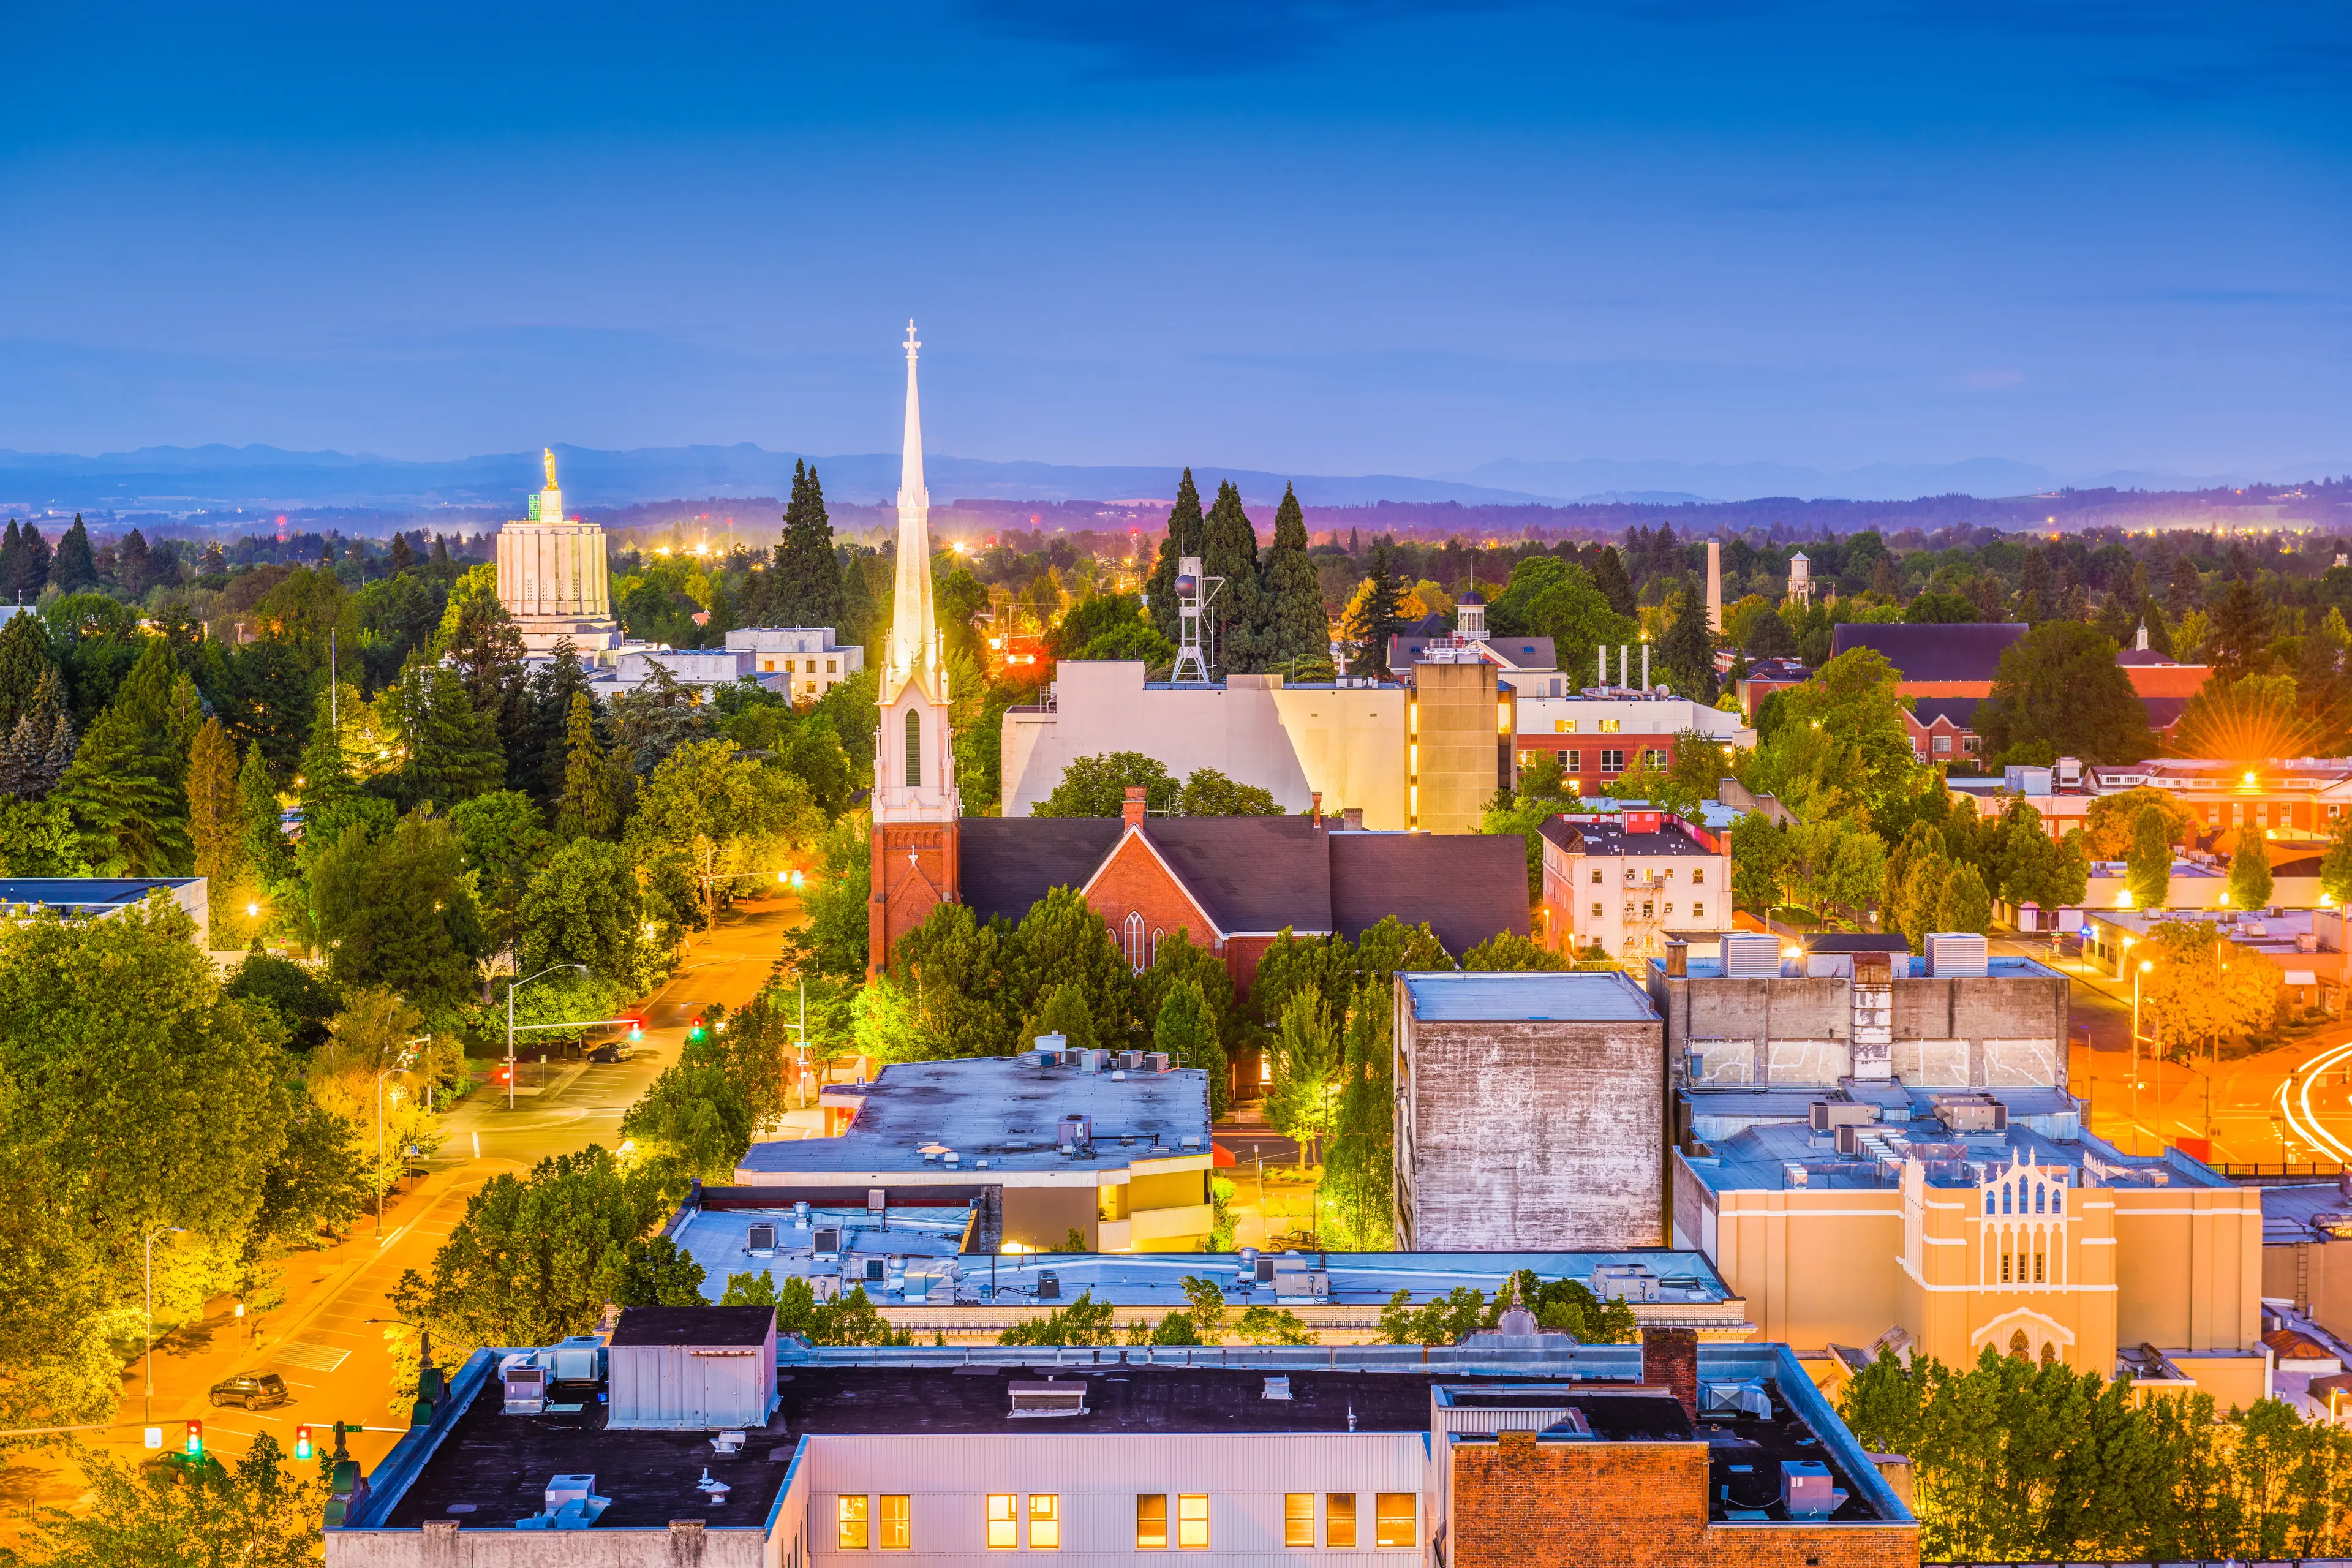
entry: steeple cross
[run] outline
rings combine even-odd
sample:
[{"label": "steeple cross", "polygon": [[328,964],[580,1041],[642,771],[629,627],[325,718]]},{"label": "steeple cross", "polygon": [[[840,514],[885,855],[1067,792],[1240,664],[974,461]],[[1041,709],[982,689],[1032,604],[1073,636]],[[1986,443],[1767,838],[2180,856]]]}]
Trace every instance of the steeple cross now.
[{"label": "steeple cross", "polygon": [[916,336],[916,329],[911,318],[908,327],[905,347],[911,362],[917,351],[921,345]]}]

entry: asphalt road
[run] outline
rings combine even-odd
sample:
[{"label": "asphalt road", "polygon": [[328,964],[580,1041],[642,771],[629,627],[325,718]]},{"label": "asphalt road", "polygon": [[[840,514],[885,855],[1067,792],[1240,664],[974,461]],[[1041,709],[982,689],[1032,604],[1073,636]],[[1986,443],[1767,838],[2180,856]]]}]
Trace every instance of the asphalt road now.
[{"label": "asphalt road", "polygon": [[[443,1118],[446,1141],[422,1177],[388,1202],[380,1237],[373,1216],[362,1217],[349,1238],[333,1247],[284,1260],[285,1306],[239,1319],[230,1300],[215,1300],[201,1321],[182,1327],[155,1348],[152,1412],[168,1448],[181,1446],[186,1418],[203,1419],[208,1450],[232,1459],[266,1430],[290,1454],[297,1424],[308,1424],[323,1447],[337,1419],[366,1427],[349,1447],[369,1467],[387,1452],[407,1423],[389,1406],[394,1366],[382,1320],[393,1315],[386,1298],[407,1269],[424,1273],[483,1184],[501,1173],[524,1172],[542,1158],[594,1145],[618,1146],[620,1119],[650,1081],[675,1060],[689,1018],[714,1001],[734,1008],[753,998],[767,982],[783,934],[803,918],[795,900],[740,905],[737,915],[688,949],[686,964],[646,1005],[646,1039],[628,1061],[614,1064],[550,1061],[542,1068],[527,1047],[512,1107],[486,1085]],[[0,1511],[45,1503],[69,1507],[82,1491],[81,1477],[62,1450],[13,1456],[0,1474]],[[293,1397],[288,1405],[263,1411],[210,1407],[206,1391],[236,1373],[278,1372]],[[140,1457],[146,1426],[144,1380],[133,1366],[114,1427],[84,1439],[131,1460]],[[17,1525],[0,1522],[0,1539],[16,1540]]]}]

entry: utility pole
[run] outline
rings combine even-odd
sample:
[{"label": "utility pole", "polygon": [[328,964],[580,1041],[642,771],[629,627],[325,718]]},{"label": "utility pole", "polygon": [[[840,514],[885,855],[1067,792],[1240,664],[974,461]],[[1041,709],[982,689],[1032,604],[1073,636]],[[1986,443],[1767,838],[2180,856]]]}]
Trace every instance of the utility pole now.
[{"label": "utility pole", "polygon": [[147,1233],[142,1243],[145,1258],[145,1299],[143,1341],[144,1390],[142,1407],[142,1425],[152,1425],[152,1404],[153,1388],[152,1368],[152,1240],[158,1235],[183,1233],[185,1226],[161,1226]]}]

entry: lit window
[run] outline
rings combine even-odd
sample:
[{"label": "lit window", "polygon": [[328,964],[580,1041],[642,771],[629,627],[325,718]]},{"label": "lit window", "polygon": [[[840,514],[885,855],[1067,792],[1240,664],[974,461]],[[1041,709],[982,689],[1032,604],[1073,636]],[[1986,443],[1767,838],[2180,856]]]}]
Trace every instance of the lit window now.
[{"label": "lit window", "polygon": [[1016,1497],[1012,1494],[989,1494],[986,1500],[986,1546],[991,1549],[1013,1549],[1018,1545],[1015,1510]]},{"label": "lit window", "polygon": [[1138,1494],[1136,1511],[1136,1549],[1165,1549],[1167,1545],[1167,1498],[1165,1494]]},{"label": "lit window", "polygon": [[1591,883],[1596,886],[1602,885],[1603,879],[1603,873],[1601,869],[1596,867],[1591,870]]},{"label": "lit window", "polygon": [[1270,1057],[1261,1052],[1260,1061],[1259,1082],[1261,1086],[1270,1086],[1272,1081]]},{"label": "lit window", "polygon": [[886,1551],[907,1551],[910,1549],[910,1497],[904,1495],[882,1495],[877,1500],[877,1547]]},{"label": "lit window", "polygon": [[1704,886],[1706,882],[1706,870],[1704,867],[1696,867],[1692,869],[1691,879],[1693,886]]},{"label": "lit window", "polygon": [[1315,1544],[1315,1494],[1285,1494],[1285,1544],[1286,1548],[1313,1548]]},{"label": "lit window", "polygon": [[1663,905],[1663,912],[1664,916],[1671,917],[1674,913],[1674,905],[1670,900]]},{"label": "lit window", "polygon": [[774,672],[776,668],[776,662],[772,658],[763,661],[762,667],[763,672]]},{"label": "lit window", "polygon": [[1615,719],[1604,719],[1598,721],[1596,728],[1599,733],[1616,733],[1622,731],[1622,721]]},{"label": "lit window", "polygon": [[1032,1494],[1029,1498],[1029,1546],[1034,1549],[1059,1549],[1059,1500],[1057,1494]]},{"label": "lit window", "polygon": [[1352,1493],[1333,1493],[1327,1496],[1326,1510],[1325,1544],[1330,1548],[1354,1548],[1356,1544],[1356,1495]]},{"label": "lit window", "polygon": [[1577,730],[1577,721],[1572,719],[1555,720],[1555,733],[1575,733]]},{"label": "lit window", "polygon": [[1210,1546],[1209,1529],[1209,1498],[1204,1494],[1181,1494],[1178,1499],[1177,1546],[1181,1549],[1206,1549]]},{"label": "lit window", "polygon": [[867,1510],[869,1500],[865,1495],[837,1497],[837,1547],[842,1550],[865,1550],[868,1545]]},{"label": "lit window", "polygon": [[1376,1516],[1376,1546],[1383,1548],[1411,1548],[1417,1545],[1417,1493],[1382,1493],[1377,1495]]},{"label": "lit window", "polygon": [[1146,966],[1147,962],[1145,921],[1139,911],[1131,911],[1123,923],[1125,957],[1132,971],[1139,973]]}]

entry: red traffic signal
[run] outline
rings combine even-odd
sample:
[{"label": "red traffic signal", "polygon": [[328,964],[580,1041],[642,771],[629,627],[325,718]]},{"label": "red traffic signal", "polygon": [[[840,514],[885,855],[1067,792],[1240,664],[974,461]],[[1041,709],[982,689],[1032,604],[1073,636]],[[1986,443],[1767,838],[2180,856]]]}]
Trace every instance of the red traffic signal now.
[{"label": "red traffic signal", "polygon": [[185,1422],[185,1435],[184,1444],[184,1453],[190,1458],[202,1458],[204,1450],[203,1424],[200,1419],[190,1419]]},{"label": "red traffic signal", "polygon": [[641,1042],[643,1038],[643,1019],[632,1017],[629,1021],[628,1037],[631,1042]]},{"label": "red traffic signal", "polygon": [[697,1040],[702,1039],[705,1032],[703,1016],[698,1015],[691,1018],[688,1037]]},{"label": "red traffic signal", "polygon": [[295,1429],[294,1458],[298,1460],[308,1460],[313,1458],[313,1450],[310,1426],[306,1424],[298,1424]]}]

